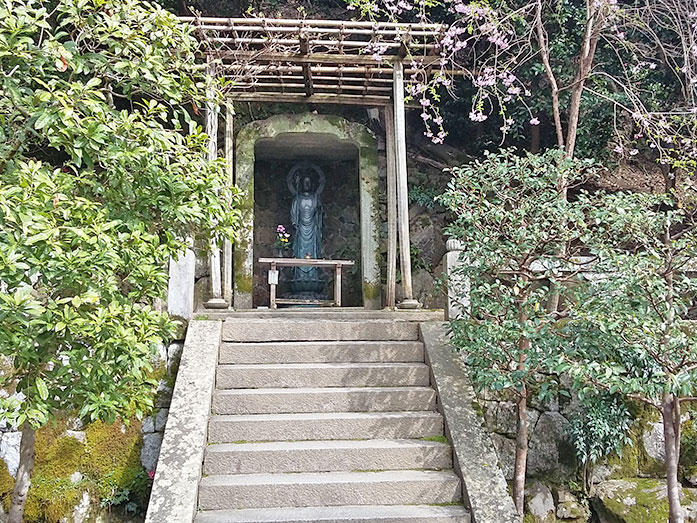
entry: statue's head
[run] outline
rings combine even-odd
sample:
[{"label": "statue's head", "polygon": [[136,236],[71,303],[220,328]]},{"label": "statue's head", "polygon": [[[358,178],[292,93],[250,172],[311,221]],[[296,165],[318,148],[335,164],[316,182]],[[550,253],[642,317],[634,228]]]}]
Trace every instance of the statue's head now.
[{"label": "statue's head", "polygon": [[301,188],[303,192],[307,193],[312,192],[314,188],[314,184],[312,179],[310,175],[306,174],[301,179]]},{"label": "statue's head", "polygon": [[308,161],[304,161],[298,163],[290,169],[286,178],[289,190],[293,194],[299,193],[308,194],[315,194],[319,196],[322,192],[325,185],[325,177],[320,167]]}]

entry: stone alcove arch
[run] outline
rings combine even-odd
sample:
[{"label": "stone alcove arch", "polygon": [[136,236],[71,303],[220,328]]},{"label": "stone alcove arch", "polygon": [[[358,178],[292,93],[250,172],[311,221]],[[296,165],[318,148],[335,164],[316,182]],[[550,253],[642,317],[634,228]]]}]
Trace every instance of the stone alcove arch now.
[{"label": "stone alcove arch", "polygon": [[319,136],[326,136],[328,142],[351,144],[358,150],[358,168],[360,212],[360,231],[363,304],[366,309],[381,309],[381,286],[379,256],[379,241],[380,219],[378,196],[379,188],[376,137],[364,126],[337,116],[305,113],[289,115],[277,115],[262,121],[255,121],[242,128],[237,136],[235,160],[236,184],[245,193],[239,237],[234,246],[234,308],[239,309],[249,309],[253,307],[253,268],[256,261],[254,251],[254,179],[257,142],[275,138],[280,135],[311,134],[315,140]]}]

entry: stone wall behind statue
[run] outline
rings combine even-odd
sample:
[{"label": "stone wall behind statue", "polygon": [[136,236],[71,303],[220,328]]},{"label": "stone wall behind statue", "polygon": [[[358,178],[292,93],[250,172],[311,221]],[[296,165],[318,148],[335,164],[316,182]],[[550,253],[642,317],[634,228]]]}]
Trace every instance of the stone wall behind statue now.
[{"label": "stone wall behind statue", "polygon": [[[360,255],[360,231],[358,174],[356,161],[346,161],[334,162],[328,159],[315,161],[325,173],[326,185],[321,197],[324,210],[324,222],[323,253],[325,258],[336,259],[349,259],[356,262],[356,266],[344,271],[342,279],[342,306],[362,306],[362,297]],[[286,184],[286,175],[298,161],[282,161],[257,158],[255,169],[254,259],[275,256],[276,226],[282,223],[292,235],[292,225],[290,221],[290,209],[293,197]],[[266,267],[254,266],[254,306],[267,306],[269,301]],[[285,277],[282,271],[279,292],[280,297],[286,292]],[[332,285],[330,281],[326,288],[327,295],[332,296]],[[325,271],[326,277],[330,279],[330,271]]]}]

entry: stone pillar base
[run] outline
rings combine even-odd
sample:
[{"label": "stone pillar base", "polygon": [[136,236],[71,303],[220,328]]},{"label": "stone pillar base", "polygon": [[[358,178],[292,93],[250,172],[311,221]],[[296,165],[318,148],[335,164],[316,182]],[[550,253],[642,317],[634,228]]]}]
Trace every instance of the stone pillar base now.
[{"label": "stone pillar base", "polygon": [[217,309],[227,309],[229,306],[226,300],[219,298],[212,298],[204,303],[204,308]]},{"label": "stone pillar base", "polygon": [[401,302],[397,304],[397,308],[400,309],[412,310],[421,308],[421,303],[414,299],[406,299]]}]

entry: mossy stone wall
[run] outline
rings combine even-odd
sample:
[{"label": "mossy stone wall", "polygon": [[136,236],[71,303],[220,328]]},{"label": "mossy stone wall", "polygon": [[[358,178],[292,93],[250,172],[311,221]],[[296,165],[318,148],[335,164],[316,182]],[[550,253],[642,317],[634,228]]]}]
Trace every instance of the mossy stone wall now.
[{"label": "mossy stone wall", "polygon": [[364,126],[337,116],[305,113],[289,115],[277,115],[262,121],[255,121],[242,128],[237,136],[235,160],[236,183],[245,195],[242,211],[242,222],[238,240],[234,246],[233,267],[234,277],[234,308],[247,310],[255,305],[253,298],[254,278],[254,266],[259,256],[255,251],[254,238],[255,218],[254,214],[255,190],[254,176],[256,160],[255,146],[258,140],[271,138],[288,133],[311,133],[354,144],[358,151],[358,168],[360,235],[360,260],[363,307],[376,309],[381,307],[380,293],[375,293],[375,287],[380,285],[379,245],[380,223],[378,166],[377,157],[377,143],[374,135]]}]

